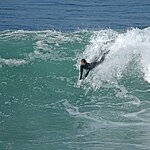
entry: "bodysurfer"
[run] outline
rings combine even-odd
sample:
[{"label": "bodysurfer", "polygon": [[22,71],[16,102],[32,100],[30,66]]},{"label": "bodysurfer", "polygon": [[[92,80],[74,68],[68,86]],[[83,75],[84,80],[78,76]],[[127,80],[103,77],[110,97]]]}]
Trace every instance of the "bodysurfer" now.
[{"label": "bodysurfer", "polygon": [[[89,63],[84,59],[81,60],[80,71],[80,80],[81,80],[87,77],[90,71],[91,70],[103,62],[105,58],[105,55],[108,54],[109,50],[108,52],[104,53],[101,59],[99,60],[101,61],[95,61],[91,63]],[[87,70],[86,71],[86,73],[83,78],[83,69]]]}]

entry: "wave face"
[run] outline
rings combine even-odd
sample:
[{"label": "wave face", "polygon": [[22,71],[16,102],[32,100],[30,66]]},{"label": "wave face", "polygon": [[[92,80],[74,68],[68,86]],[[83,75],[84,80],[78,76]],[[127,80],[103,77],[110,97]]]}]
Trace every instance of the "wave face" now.
[{"label": "wave face", "polygon": [[[110,29],[106,30],[92,31],[62,32],[48,30],[42,31],[25,31],[21,30],[15,31],[4,31],[0,32],[0,97],[0,127],[1,131],[0,138],[0,149],[5,149],[18,150],[22,149],[26,150],[33,149],[45,150],[52,149],[71,150],[75,149],[100,150],[106,150],[110,149],[121,150],[150,150],[150,136],[149,132],[150,128],[150,28],[140,29],[134,28],[124,31],[115,31]],[[109,51],[106,56],[105,61],[90,72],[88,77],[81,83],[78,79],[79,73],[79,65],[80,59],[85,58],[89,62],[100,59],[103,53]]]}]

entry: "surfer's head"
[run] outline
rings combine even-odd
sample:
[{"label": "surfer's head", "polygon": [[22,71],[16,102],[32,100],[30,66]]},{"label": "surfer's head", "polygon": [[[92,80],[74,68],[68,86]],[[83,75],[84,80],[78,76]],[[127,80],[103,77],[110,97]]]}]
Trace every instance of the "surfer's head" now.
[{"label": "surfer's head", "polygon": [[81,60],[81,65],[84,65],[88,62],[84,59]]}]

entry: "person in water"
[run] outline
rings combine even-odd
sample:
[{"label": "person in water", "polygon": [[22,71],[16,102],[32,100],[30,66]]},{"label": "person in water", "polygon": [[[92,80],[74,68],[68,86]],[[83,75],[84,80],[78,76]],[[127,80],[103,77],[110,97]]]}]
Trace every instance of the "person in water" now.
[{"label": "person in water", "polygon": [[[91,63],[89,63],[84,59],[81,60],[80,71],[80,80],[81,80],[87,77],[90,71],[91,70],[97,66],[104,61],[106,53],[107,55],[109,51],[105,53],[104,54],[101,59],[100,61],[96,61]],[[84,77],[83,76],[83,69],[85,69],[87,71]]]}]

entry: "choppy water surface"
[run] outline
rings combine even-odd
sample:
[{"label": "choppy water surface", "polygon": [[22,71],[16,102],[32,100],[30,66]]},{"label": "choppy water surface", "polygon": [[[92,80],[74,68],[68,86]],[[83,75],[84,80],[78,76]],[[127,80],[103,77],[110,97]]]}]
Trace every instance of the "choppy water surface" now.
[{"label": "choppy water surface", "polygon": [[[150,28],[142,29],[133,29],[122,32],[118,32],[114,30],[86,31],[81,31],[69,33],[50,31],[6,31],[0,33],[1,54],[0,63],[0,77],[1,88],[0,95],[1,99],[0,104],[0,125],[1,129],[0,140],[1,149],[12,149],[16,150],[23,149],[78,149],[120,149],[124,150],[129,149],[133,150],[150,149],[149,145],[150,137],[149,133],[150,125],[150,83],[150,48]],[[90,72],[88,78],[81,83],[78,80],[79,60],[84,56],[90,63],[96,58],[100,58],[102,54],[109,49],[110,51],[103,63]]]}]

